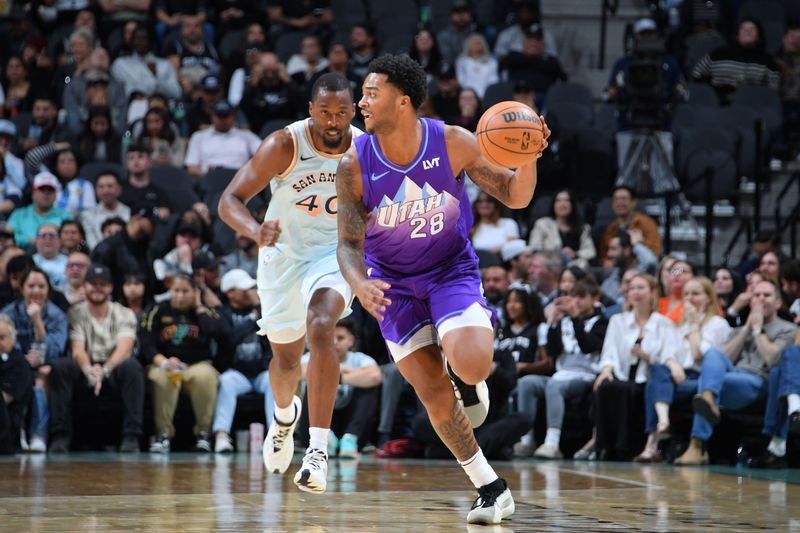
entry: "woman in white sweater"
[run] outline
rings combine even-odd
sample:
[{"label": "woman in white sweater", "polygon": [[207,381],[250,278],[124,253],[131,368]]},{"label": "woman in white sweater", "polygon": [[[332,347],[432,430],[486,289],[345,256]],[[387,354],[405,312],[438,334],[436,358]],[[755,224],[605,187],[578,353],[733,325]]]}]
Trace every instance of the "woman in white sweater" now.
[{"label": "woman in white sweater", "polygon": [[474,89],[482,100],[487,87],[499,81],[497,61],[492,57],[486,40],[481,34],[475,33],[467,37],[462,53],[456,60],[456,74],[459,84],[463,87],[468,87]]},{"label": "woman in white sweater", "polygon": [[727,342],[731,332],[731,328],[728,323],[720,314],[720,309],[712,282],[707,277],[694,277],[685,283],[683,290],[684,311],[678,326],[681,344],[676,358],[667,360],[664,364],[657,364],[652,366],[649,379],[645,388],[645,429],[648,434],[648,439],[644,449],[633,461],[640,462],[661,462],[663,458],[658,450],[658,442],[670,436],[669,410],[675,396],[691,397],[697,390],[700,368],[705,352],[712,347],[718,347]]},{"label": "woman in white sweater", "polygon": [[601,354],[600,373],[595,381],[596,399],[596,442],[598,458],[630,458],[634,450],[642,448],[641,427],[634,427],[641,416],[644,389],[651,365],[664,364],[671,360],[679,359],[680,338],[676,327],[668,318],[655,312],[659,294],[657,281],[651,275],[639,273],[631,279],[628,292],[629,310],[611,317]]},{"label": "woman in white sweater", "polygon": [[567,264],[575,264],[585,270],[589,269],[589,261],[595,258],[596,250],[591,235],[591,229],[589,225],[583,223],[574,193],[567,189],[562,189],[553,196],[550,212],[550,216],[539,218],[535,223],[529,239],[529,244],[535,251],[552,251],[561,253]]},{"label": "woman in white sweater", "polygon": [[511,240],[519,239],[519,228],[517,222],[510,218],[502,217],[503,206],[498,200],[486,193],[481,191],[473,205],[473,215],[474,223],[471,235],[471,241],[475,249],[487,250],[498,254],[505,243]]}]

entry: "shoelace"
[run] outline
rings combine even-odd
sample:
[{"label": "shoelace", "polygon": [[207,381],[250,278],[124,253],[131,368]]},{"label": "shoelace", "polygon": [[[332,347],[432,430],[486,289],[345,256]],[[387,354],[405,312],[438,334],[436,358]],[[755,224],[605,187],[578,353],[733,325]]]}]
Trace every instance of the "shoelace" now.
[{"label": "shoelace", "polygon": [[281,426],[273,438],[273,448],[280,449],[283,443],[286,439],[290,432],[292,428],[291,426]]},{"label": "shoelace", "polygon": [[314,468],[318,470],[322,468],[322,464],[326,459],[325,454],[322,450],[312,449],[307,452],[304,458],[303,463]]},{"label": "shoelace", "polygon": [[474,502],[472,508],[473,509],[480,507],[490,507],[495,504],[497,499],[505,490],[505,488],[501,489],[493,490],[479,490],[479,495]]}]

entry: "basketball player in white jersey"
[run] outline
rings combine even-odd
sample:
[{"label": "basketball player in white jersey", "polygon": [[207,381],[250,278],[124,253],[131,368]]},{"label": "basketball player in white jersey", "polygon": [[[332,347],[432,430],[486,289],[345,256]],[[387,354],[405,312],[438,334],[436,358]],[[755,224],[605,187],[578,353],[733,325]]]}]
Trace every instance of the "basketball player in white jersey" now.
[{"label": "basketball player in white jersey", "polygon": [[[284,474],[290,464],[294,450],[292,434],[300,416],[303,401],[295,395],[301,376],[300,360],[304,351],[307,334],[311,355],[307,375],[310,430],[310,444],[294,481],[301,490],[322,494],[326,488],[327,460],[327,441],[339,378],[339,363],[334,347],[334,329],[337,321],[349,313],[353,296],[351,289],[340,274],[336,256],[337,238],[337,201],[335,185],[336,170],[341,157],[361,131],[350,125],[355,112],[351,87],[347,79],[337,74],[325,74],[314,84],[309,109],[310,118],[296,122],[266,138],[252,159],[239,170],[222,195],[219,205],[219,216],[236,231],[256,241],[260,246],[257,285],[262,307],[261,334],[267,334],[274,355],[269,368],[269,376],[275,399],[275,414],[264,443],[263,455],[267,471]],[[263,223],[256,221],[246,207],[247,202],[270,184],[272,197]]]}]

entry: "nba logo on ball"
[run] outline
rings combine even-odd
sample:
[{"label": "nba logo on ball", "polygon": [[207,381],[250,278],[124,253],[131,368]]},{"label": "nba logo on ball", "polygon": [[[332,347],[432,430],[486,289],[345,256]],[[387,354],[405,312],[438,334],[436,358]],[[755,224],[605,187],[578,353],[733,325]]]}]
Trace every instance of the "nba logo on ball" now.
[{"label": "nba logo on ball", "polygon": [[521,103],[510,101],[495,104],[482,115],[477,128],[476,133],[479,148],[484,157],[493,163],[508,168],[517,168],[535,159],[539,153],[543,137],[543,129],[540,119],[532,109]]}]

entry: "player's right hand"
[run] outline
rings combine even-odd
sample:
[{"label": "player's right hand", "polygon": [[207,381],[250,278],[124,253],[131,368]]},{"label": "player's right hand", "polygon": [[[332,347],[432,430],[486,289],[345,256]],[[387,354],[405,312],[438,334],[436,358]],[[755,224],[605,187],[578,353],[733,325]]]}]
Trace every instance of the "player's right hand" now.
[{"label": "player's right hand", "polygon": [[383,321],[386,308],[392,301],[385,297],[384,291],[388,290],[391,286],[383,280],[363,280],[354,290],[363,308],[378,320]]},{"label": "player's right hand", "polygon": [[270,247],[275,245],[280,236],[281,232],[279,225],[279,220],[269,220],[263,222],[260,227],[259,236],[259,246],[266,246]]}]

